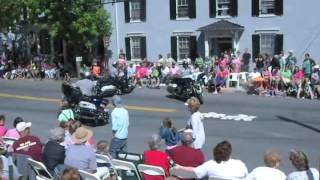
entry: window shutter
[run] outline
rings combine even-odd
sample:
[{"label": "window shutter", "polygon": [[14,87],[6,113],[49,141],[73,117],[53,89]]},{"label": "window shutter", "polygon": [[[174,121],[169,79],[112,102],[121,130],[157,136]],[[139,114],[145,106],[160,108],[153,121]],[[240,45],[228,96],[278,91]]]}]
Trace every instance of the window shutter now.
[{"label": "window shutter", "polygon": [[197,37],[195,36],[190,36],[190,52],[189,56],[192,61],[194,61],[197,57],[197,53],[198,55],[197,50]]},{"label": "window shutter", "polygon": [[130,22],[130,14],[129,1],[125,1],[124,4],[125,19],[125,22],[128,23]]},{"label": "window shutter", "polygon": [[209,14],[210,18],[212,18],[216,17],[216,0],[209,0]]},{"label": "window shutter", "polygon": [[141,37],[140,41],[141,49],[141,60],[142,60],[147,57],[147,53],[146,42],[146,37]]},{"label": "window shutter", "polygon": [[172,36],[171,39],[171,54],[172,58],[176,60],[177,61],[178,60],[177,57],[177,37],[176,36]]},{"label": "window shutter", "polygon": [[196,0],[189,0],[189,18],[196,18]]},{"label": "window shutter", "polygon": [[275,15],[281,16],[282,14],[283,16],[283,0],[275,0]]},{"label": "window shutter", "polygon": [[238,16],[238,0],[231,0],[230,14],[233,18],[234,17]]},{"label": "window shutter", "polygon": [[131,60],[131,52],[130,39],[131,38],[127,37],[125,39],[126,55],[127,60]]},{"label": "window shutter", "polygon": [[146,0],[141,0],[141,10],[140,12],[141,14],[140,13],[141,21],[146,21]]},{"label": "window shutter", "polygon": [[259,56],[260,50],[260,35],[258,34],[253,34],[252,37],[252,57],[254,62],[256,57],[257,59],[258,54]]},{"label": "window shutter", "polygon": [[258,0],[252,0],[252,16],[255,17],[259,16],[260,8],[260,1]]},{"label": "window shutter", "polygon": [[275,54],[279,55],[283,50],[283,34],[277,34],[275,37],[275,47],[274,54]]},{"label": "window shutter", "polygon": [[176,0],[170,0],[170,18],[171,20],[175,20],[176,18]]}]

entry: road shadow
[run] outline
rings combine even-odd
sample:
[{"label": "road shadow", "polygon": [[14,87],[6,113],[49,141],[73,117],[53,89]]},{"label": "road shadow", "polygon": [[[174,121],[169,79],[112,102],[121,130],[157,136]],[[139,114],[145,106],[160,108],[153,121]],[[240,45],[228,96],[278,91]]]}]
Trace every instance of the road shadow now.
[{"label": "road shadow", "polygon": [[188,99],[177,97],[179,96],[175,96],[171,94],[166,95],[166,98],[173,99],[174,99],[178,101],[184,102]]},{"label": "road shadow", "polygon": [[281,116],[275,116],[282,121],[295,124],[297,125],[313,131],[319,133],[320,133],[320,129],[317,128],[304,123],[300,122],[296,120],[291,119]]}]

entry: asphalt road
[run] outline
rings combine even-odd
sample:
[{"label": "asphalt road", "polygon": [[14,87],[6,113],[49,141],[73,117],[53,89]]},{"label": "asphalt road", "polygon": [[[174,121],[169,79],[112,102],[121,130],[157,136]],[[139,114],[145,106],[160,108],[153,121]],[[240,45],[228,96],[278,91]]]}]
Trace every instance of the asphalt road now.
[{"label": "asphalt road", "polygon": [[[231,120],[211,119],[204,120],[206,136],[206,143],[203,149],[207,160],[212,158],[212,148],[219,142],[226,139],[230,140],[233,146],[233,157],[243,160],[250,171],[255,167],[263,164],[263,155],[266,151],[275,150],[279,152],[283,156],[280,169],[287,173],[293,170],[288,158],[289,149],[296,149],[305,151],[309,157],[310,162],[312,167],[319,167],[320,158],[319,153],[320,124],[319,120],[320,114],[319,109],[320,105],[320,101],[314,100],[301,100],[280,97],[278,98],[251,96],[239,93],[229,92],[221,95],[205,95],[205,103],[201,108],[201,112],[213,112],[231,115],[243,114],[257,116],[253,121],[248,122]],[[44,81],[22,80],[12,81],[0,80],[0,114],[5,114],[7,118],[7,126],[12,128],[12,121],[15,117],[20,116],[33,123],[32,130],[32,134],[37,135],[44,141],[48,138],[48,130],[58,125],[56,118],[59,106],[58,101],[62,96],[60,89],[60,83],[52,81]],[[168,117],[172,118],[177,129],[185,127],[189,114],[183,102],[175,99],[169,99],[165,90],[143,89],[136,89],[132,94],[123,96],[123,100],[124,104],[129,106],[130,119],[129,140],[128,149],[130,152],[141,153],[147,148],[146,140],[153,133],[157,133],[163,118]],[[111,125],[93,128],[95,140],[105,139],[110,140],[111,136]]]}]

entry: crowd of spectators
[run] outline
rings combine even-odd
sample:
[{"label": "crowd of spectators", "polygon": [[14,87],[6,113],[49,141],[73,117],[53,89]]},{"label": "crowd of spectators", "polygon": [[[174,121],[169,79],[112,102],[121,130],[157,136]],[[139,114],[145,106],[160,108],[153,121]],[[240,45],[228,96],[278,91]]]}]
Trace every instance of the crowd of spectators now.
[{"label": "crowd of spectators", "polygon": [[[306,154],[302,151],[292,150],[289,154],[290,160],[295,170],[287,175],[279,169],[281,158],[280,154],[275,151],[267,151],[263,157],[264,165],[256,168],[249,172],[244,161],[232,158],[233,148],[229,140],[224,140],[218,143],[212,150],[212,159],[206,161],[202,149],[205,142],[205,129],[200,115],[200,101],[196,98],[192,97],[187,102],[187,108],[190,113],[190,118],[183,129],[177,130],[172,119],[166,117],[162,122],[158,132],[146,138],[149,149],[142,152],[144,164],[162,167],[168,179],[179,179],[174,172],[177,171],[194,174],[194,179],[199,179],[207,177],[216,177],[228,179],[266,180],[282,180],[314,180],[319,179],[319,173],[317,169],[310,167]],[[37,136],[31,132],[32,122],[25,122],[20,116],[13,120],[13,128],[8,130],[6,127],[6,120],[4,115],[0,115],[0,127],[1,139],[12,138],[17,139],[12,145],[6,144],[4,140],[0,144],[1,161],[0,162],[0,174],[3,179],[9,179],[10,153],[27,155],[29,157],[44,164],[52,175],[61,180],[75,180],[79,179],[78,170],[83,170],[103,179],[111,179],[115,177],[109,177],[112,165],[111,161],[106,164],[97,162],[96,154],[103,154],[111,159],[118,158],[119,154],[131,152],[127,148],[129,133],[129,113],[122,104],[122,99],[118,96],[114,96],[111,101],[115,107],[111,114],[113,136],[110,142],[105,139],[99,141],[96,145],[93,141],[94,132],[87,127],[76,121],[71,116],[57,121],[59,125],[49,131],[49,138],[47,142],[41,142]],[[147,175],[143,173],[142,176],[144,180],[161,180],[166,178],[159,176]],[[18,179],[22,176],[19,169],[13,164],[13,179]],[[162,147],[162,139],[164,139],[166,147]]]},{"label": "crowd of spectators", "polygon": [[209,86],[213,86],[213,94],[220,93],[222,88],[226,87],[231,75],[235,76],[245,73],[245,82],[240,82],[242,86],[246,88],[249,94],[265,95],[270,96],[280,96],[285,95],[300,98],[308,98],[312,99],[319,96],[320,88],[320,68],[316,61],[311,58],[310,54],[306,53],[301,65],[298,64],[298,60],[291,49],[288,54],[282,53],[278,55],[260,54],[253,58],[246,48],[242,54],[240,51],[228,51],[221,53],[221,55],[203,59],[199,55],[193,62],[189,57],[178,62],[172,58],[169,53],[165,59],[160,53],[157,61],[149,61],[145,59],[140,63],[126,62],[124,53],[120,55],[118,61],[115,61],[110,71],[110,75],[114,77],[121,76],[126,76],[132,79],[140,88],[144,83],[147,87],[158,88],[168,83],[168,80],[177,77],[183,77],[196,74],[204,74],[200,77],[205,77],[206,82],[201,85],[205,85],[211,93]]},{"label": "crowd of spectators", "polygon": [[[125,53],[121,52],[118,59],[112,63],[112,67],[108,71],[106,76],[105,70],[101,69],[98,61],[94,59],[91,66],[82,63],[79,70],[81,74],[89,73],[97,78],[110,76],[115,77],[124,77],[131,78],[138,87],[146,86],[152,88],[157,88],[167,85],[170,79],[178,77],[183,77],[196,74],[201,74],[206,80],[202,85],[206,86],[211,93],[218,94],[225,87],[227,87],[228,79],[232,75],[236,75],[240,73],[245,73],[245,80],[241,85],[247,89],[249,94],[265,95],[270,96],[280,96],[285,95],[300,98],[311,98],[320,97],[320,68],[316,61],[312,58],[310,54],[306,53],[304,59],[298,60],[291,49],[288,53],[284,53],[272,55],[268,54],[260,54],[256,57],[252,57],[247,48],[243,52],[230,50],[222,53],[218,56],[203,58],[199,56],[193,60],[186,58],[178,61],[172,58],[169,53],[165,58],[160,53],[157,60],[151,60],[145,59],[139,62],[127,61]],[[64,70],[62,63],[49,63],[49,61],[35,61],[25,64],[18,64],[2,55],[0,58],[0,78],[10,79],[21,78],[45,78],[52,79],[69,78],[70,74]]]}]

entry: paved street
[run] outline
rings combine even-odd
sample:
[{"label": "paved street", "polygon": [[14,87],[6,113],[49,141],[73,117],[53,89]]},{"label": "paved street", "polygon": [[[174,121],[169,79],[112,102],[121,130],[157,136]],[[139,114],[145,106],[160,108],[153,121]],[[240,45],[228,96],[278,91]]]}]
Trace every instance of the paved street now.
[{"label": "paved street", "polygon": [[[320,101],[300,100],[289,98],[278,98],[249,96],[244,94],[228,92],[222,95],[207,95],[205,98],[205,103],[201,108],[201,112],[213,112],[231,115],[244,114],[258,117],[249,122],[231,120],[211,119],[204,120],[206,135],[206,142],[204,150],[207,159],[212,158],[212,147],[220,141],[226,139],[230,140],[233,146],[233,157],[243,160],[251,171],[254,167],[263,164],[263,153],[268,150],[278,150],[283,156],[283,160],[280,168],[286,172],[293,170],[288,160],[288,154],[289,150],[294,148],[305,151],[309,156],[312,166],[319,167],[320,127],[319,119],[320,115],[319,109],[320,105]],[[5,114],[7,117],[7,126],[12,127],[12,121],[14,117],[19,116],[33,123],[32,129],[32,133],[40,136],[44,142],[48,135],[48,130],[57,125],[56,119],[59,106],[58,101],[62,95],[60,92],[60,83],[52,81],[42,81],[24,80],[10,81],[0,80],[0,114]],[[141,153],[147,148],[146,141],[149,135],[153,133],[157,133],[162,119],[167,116],[173,119],[176,127],[179,129],[185,127],[189,114],[183,102],[175,99],[169,99],[165,90],[135,89],[134,93],[129,95],[123,96],[123,102],[130,109],[129,150],[131,152]],[[95,135],[95,140],[106,139],[110,139],[111,135],[111,125],[93,128]]]}]

